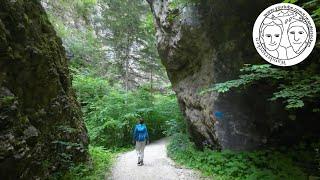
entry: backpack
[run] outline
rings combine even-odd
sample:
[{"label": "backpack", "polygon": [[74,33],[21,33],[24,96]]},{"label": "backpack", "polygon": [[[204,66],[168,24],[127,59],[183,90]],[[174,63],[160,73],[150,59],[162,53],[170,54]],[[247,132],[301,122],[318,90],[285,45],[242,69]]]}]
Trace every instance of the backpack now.
[{"label": "backpack", "polygon": [[148,136],[147,131],[146,125],[142,124],[138,124],[137,126],[136,124],[135,131],[136,129],[135,140],[139,141],[143,141],[146,140],[147,136]]}]

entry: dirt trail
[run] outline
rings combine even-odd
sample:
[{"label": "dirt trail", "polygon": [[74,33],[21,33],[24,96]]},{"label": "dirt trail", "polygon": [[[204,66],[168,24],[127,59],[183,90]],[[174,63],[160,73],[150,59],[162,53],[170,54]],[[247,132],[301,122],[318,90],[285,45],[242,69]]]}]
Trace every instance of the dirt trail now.
[{"label": "dirt trail", "polygon": [[173,161],[167,157],[166,146],[168,139],[162,139],[146,146],[145,151],[144,166],[137,166],[137,159],[136,152],[132,151],[122,154],[118,157],[114,166],[112,170],[111,177],[106,177],[106,179],[110,180],[195,180],[202,179],[198,173],[192,170],[179,167]]}]

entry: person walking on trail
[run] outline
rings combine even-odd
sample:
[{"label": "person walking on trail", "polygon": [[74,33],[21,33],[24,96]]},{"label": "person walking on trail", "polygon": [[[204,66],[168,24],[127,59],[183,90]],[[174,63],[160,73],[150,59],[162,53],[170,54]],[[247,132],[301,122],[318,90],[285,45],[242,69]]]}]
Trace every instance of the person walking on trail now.
[{"label": "person walking on trail", "polygon": [[144,164],[143,161],[144,155],[144,151],[145,145],[149,143],[149,137],[146,125],[145,124],[143,118],[139,119],[139,123],[136,125],[135,126],[133,136],[134,141],[136,146],[136,150],[138,158],[138,166],[142,166]]}]

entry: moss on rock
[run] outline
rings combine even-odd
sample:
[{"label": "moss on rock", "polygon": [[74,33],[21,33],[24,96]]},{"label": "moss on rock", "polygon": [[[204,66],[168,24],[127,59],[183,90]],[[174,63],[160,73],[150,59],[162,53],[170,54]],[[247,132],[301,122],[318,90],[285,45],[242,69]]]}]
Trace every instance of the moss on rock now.
[{"label": "moss on rock", "polygon": [[[75,95],[71,86],[71,81],[64,49],[60,38],[58,38],[45,13],[39,1],[32,0],[28,1],[18,0],[14,1],[8,0],[1,0],[0,13],[0,123],[1,127],[0,132],[0,175],[1,179],[27,179],[46,178],[52,173],[67,168],[72,163],[86,161],[87,159],[88,138],[86,129],[84,125],[79,104],[76,100]],[[62,126],[74,129],[73,131],[64,131]],[[55,142],[68,142],[64,144],[58,144]],[[77,146],[69,146],[69,144],[77,144]]]}]

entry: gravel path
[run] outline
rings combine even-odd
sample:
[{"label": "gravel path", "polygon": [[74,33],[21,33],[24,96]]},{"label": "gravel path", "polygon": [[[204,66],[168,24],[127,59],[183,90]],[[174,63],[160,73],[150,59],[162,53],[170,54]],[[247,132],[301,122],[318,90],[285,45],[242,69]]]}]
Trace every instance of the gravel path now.
[{"label": "gravel path", "polygon": [[137,156],[135,151],[132,151],[122,154],[118,157],[114,166],[112,169],[111,177],[106,177],[105,180],[195,180],[202,179],[199,174],[199,173],[189,169],[182,168],[176,165],[172,160],[167,157],[166,150],[166,145],[169,140],[165,138],[150,144],[146,146],[145,151],[144,166],[137,166]]}]

